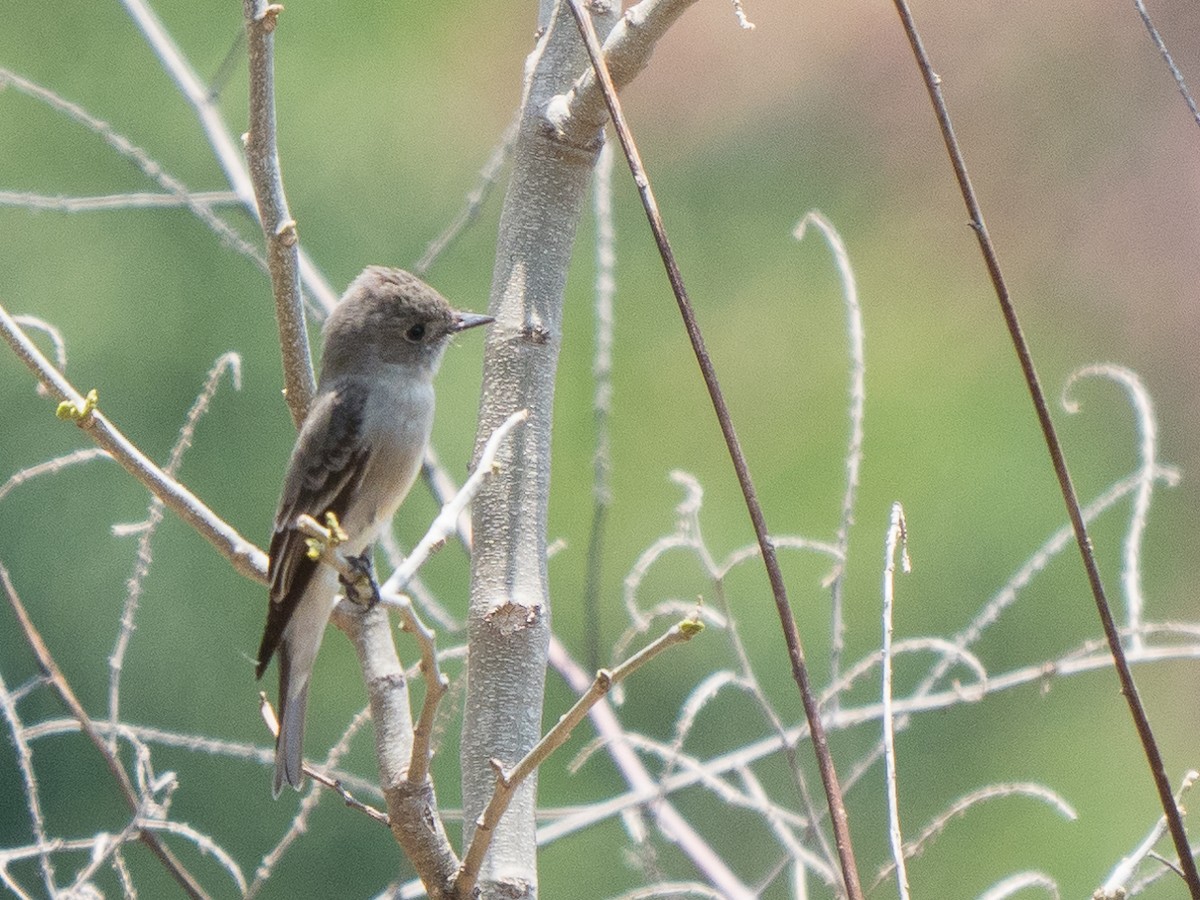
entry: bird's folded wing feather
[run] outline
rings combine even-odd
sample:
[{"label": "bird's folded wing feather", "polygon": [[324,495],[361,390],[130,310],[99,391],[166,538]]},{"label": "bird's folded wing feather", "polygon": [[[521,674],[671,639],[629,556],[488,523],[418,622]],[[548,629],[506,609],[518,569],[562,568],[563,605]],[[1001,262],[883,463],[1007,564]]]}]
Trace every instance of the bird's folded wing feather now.
[{"label": "bird's folded wing feather", "polygon": [[279,644],[283,633],[319,563],[308,558],[305,536],[296,529],[296,520],[303,513],[321,521],[330,510],[343,520],[365,472],[370,454],[363,432],[363,416],[367,395],[367,386],[359,380],[348,379],[315,396],[293,452],[275,521],[269,554],[269,572],[270,603],[267,622],[259,652],[257,673],[259,678]]}]

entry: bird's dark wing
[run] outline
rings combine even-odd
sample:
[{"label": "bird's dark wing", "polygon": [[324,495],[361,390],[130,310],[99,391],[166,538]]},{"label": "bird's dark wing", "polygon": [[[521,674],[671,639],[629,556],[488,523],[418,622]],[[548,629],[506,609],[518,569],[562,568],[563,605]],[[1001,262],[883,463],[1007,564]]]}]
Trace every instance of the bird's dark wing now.
[{"label": "bird's dark wing", "polygon": [[319,563],[308,558],[305,537],[295,527],[298,515],[307,514],[323,524],[325,512],[332,511],[342,519],[362,479],[370,453],[363,434],[363,414],[368,388],[362,381],[347,379],[316,397],[302,428],[290,462],[275,520],[269,555],[269,582],[270,600],[266,625],[258,655],[256,675],[261,677],[274,652],[291,617]]}]

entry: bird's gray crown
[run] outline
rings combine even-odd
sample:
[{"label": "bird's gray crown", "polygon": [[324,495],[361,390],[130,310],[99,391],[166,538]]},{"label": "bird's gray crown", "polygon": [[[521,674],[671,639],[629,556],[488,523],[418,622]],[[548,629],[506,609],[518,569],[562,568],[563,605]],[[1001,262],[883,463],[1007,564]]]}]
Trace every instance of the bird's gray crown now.
[{"label": "bird's gray crown", "polygon": [[429,370],[430,374],[436,369],[448,338],[462,328],[462,318],[436,290],[407,271],[372,265],[365,269],[351,284],[326,323],[323,334],[322,378],[372,369],[382,363],[408,365]]}]

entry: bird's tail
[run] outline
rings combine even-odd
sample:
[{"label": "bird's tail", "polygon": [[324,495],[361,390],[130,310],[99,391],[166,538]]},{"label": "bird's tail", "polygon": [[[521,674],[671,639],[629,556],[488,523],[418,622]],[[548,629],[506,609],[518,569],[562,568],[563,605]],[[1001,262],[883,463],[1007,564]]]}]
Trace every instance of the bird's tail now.
[{"label": "bird's tail", "polygon": [[303,782],[303,741],[309,688],[314,665],[337,590],[337,572],[323,565],[296,600],[289,620],[280,639],[277,654],[279,669],[279,730],[276,746],[273,792],[278,797],[285,782],[299,791]]},{"label": "bird's tail", "polygon": [[281,645],[279,657],[280,684],[279,689],[279,731],[276,744],[273,796],[278,799],[285,782],[297,790],[301,788],[303,780],[303,740],[312,661],[297,670],[292,667],[295,662],[294,649],[285,638]]}]

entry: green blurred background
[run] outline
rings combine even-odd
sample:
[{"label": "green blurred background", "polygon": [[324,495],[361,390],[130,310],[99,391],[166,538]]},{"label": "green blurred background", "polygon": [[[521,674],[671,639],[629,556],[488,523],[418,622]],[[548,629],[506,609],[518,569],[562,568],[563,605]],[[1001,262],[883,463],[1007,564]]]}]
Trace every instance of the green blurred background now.
[{"label": "green blurred background", "polygon": [[[750,2],[755,32],[740,31],[726,3],[700,4],[686,15],[625,99],[774,532],[831,540],[837,525],[847,431],[845,318],[830,254],[814,235],[798,246],[789,234],[805,211],[819,207],[843,233],[858,279],[867,332],[866,447],[846,589],[849,661],[878,647],[882,547],[891,501],[905,503],[915,570],[898,585],[897,637],[955,634],[1065,518],[1050,466],[908,47],[890,4]],[[1156,495],[1142,559],[1150,620],[1194,620],[1200,423],[1194,389],[1200,372],[1200,134],[1130,4],[964,4],[935,0],[916,9],[1047,390],[1053,397],[1076,366],[1110,360],[1138,370],[1158,404],[1163,460],[1183,469],[1182,486]],[[210,365],[229,349],[243,358],[243,390],[221,389],[180,472],[185,483],[247,537],[265,540],[294,431],[280,397],[280,367],[268,280],[183,210],[62,213],[0,207],[0,301],[12,312],[40,315],[63,330],[75,385],[99,388],[104,411],[151,457],[163,461]],[[454,215],[515,108],[535,11],[483,5],[289,3],[277,33],[279,143],[289,200],[304,244],[339,291],[365,263],[411,265]],[[591,628],[608,648],[626,626],[620,585],[640,552],[671,527],[679,493],[666,474],[681,467],[705,485],[704,536],[719,557],[753,538],[726,456],[629,178],[617,167],[618,286],[612,427],[614,484],[599,623],[585,622],[582,603],[592,484],[592,224],[583,222],[568,295],[557,398],[550,538],[567,542],[551,564],[555,632],[582,661]],[[920,897],[971,897],[1014,870],[1044,870],[1071,896],[1088,895],[1156,820],[1158,805],[1111,671],[1009,692],[922,718],[898,739],[901,809],[908,837],[960,795],[991,782],[1037,780],[1061,792],[1081,816],[1071,824],[1034,802],[1011,798],[971,812],[909,868]],[[123,680],[123,717],[135,723],[265,745],[252,675],[265,595],[171,516],[159,532]],[[18,488],[2,502],[0,558],[84,705],[99,717],[137,539],[112,536],[112,525],[144,519],[147,494],[111,462],[95,462]],[[225,187],[202,132],[118,3],[39,4],[1,0],[0,63],[104,118],[194,191]],[[11,89],[0,91],[0,190],[71,196],[157,189],[99,138]],[[172,815],[215,837],[250,875],[296,811],[292,798],[270,802],[266,767],[156,748],[154,766],[180,774]],[[327,798],[262,896],[369,896],[398,875],[395,845],[384,830]],[[976,648],[993,672],[1055,658],[1100,631],[1075,551],[1069,547]],[[76,736],[34,745],[49,834],[71,838],[121,828],[126,816],[95,752]],[[1079,388],[1083,414],[1055,413],[1081,495],[1088,499],[1134,468],[1136,434],[1122,393],[1092,381]],[[604,898],[649,880],[614,822],[546,847],[540,859],[543,897]],[[32,376],[8,353],[0,366],[0,478],[88,442],[34,393]],[[622,717],[630,727],[669,741],[680,704],[701,677],[735,662],[725,636],[714,630],[635,677]],[[1196,663],[1170,662],[1137,671],[1173,783],[1199,762]],[[787,722],[801,716],[763,574],[751,565],[730,580],[730,596],[763,685]],[[681,809],[749,884],[765,876],[779,854],[762,821],[693,790],[676,798]],[[473,435],[482,344],[468,337],[449,353],[440,381],[435,446],[451,471],[461,477]],[[307,742],[314,754],[334,741],[365,699],[347,642],[331,634],[320,662]],[[157,9],[203,78],[216,72],[240,31],[241,5],[173,2]],[[486,307],[500,190],[477,222],[427,277],[461,307]],[[789,586],[818,684],[828,671],[828,601],[822,560],[786,558]],[[541,803],[556,808],[614,795],[624,785],[599,756],[572,775],[568,759],[591,735],[585,727],[541,773]],[[848,798],[861,869],[869,882],[888,855],[881,773],[877,765]],[[702,755],[738,746],[768,730],[743,696],[729,693],[707,710],[687,750]],[[0,760],[0,847],[31,840],[14,752],[6,740]],[[1200,12],[1180,5],[1153,12],[1184,72],[1200,83]],[[438,597],[461,616],[468,568],[461,549],[447,548],[425,572]],[[1094,540],[1116,604],[1128,502],[1098,523]],[[9,611],[0,614],[0,663],[10,690],[37,672]],[[710,591],[687,559],[661,567],[646,586],[647,601]],[[442,804],[459,805],[453,723],[435,765]],[[396,523],[403,544],[415,542],[436,507],[418,488]],[[220,100],[234,134],[246,128],[243,56]],[[875,724],[833,737],[837,761],[847,769],[878,736]],[[217,897],[235,895],[229,880],[184,842],[172,843]],[[146,897],[176,891],[142,849],[128,853]],[[695,876],[678,850],[656,837],[651,869],[674,879]],[[45,689],[20,704],[26,723],[61,713]],[[916,657],[899,662],[897,691],[911,690],[928,662]],[[551,673],[546,722],[571,703],[570,691]],[[795,804],[787,779],[769,766],[762,777],[780,804]],[[370,738],[357,739],[348,765],[371,775]],[[227,216],[257,244],[255,226],[236,210]],[[1183,896],[1179,882],[1166,882],[1146,896]],[[866,682],[846,702],[870,702],[878,688]],[[763,895],[787,896],[780,878]]]}]

